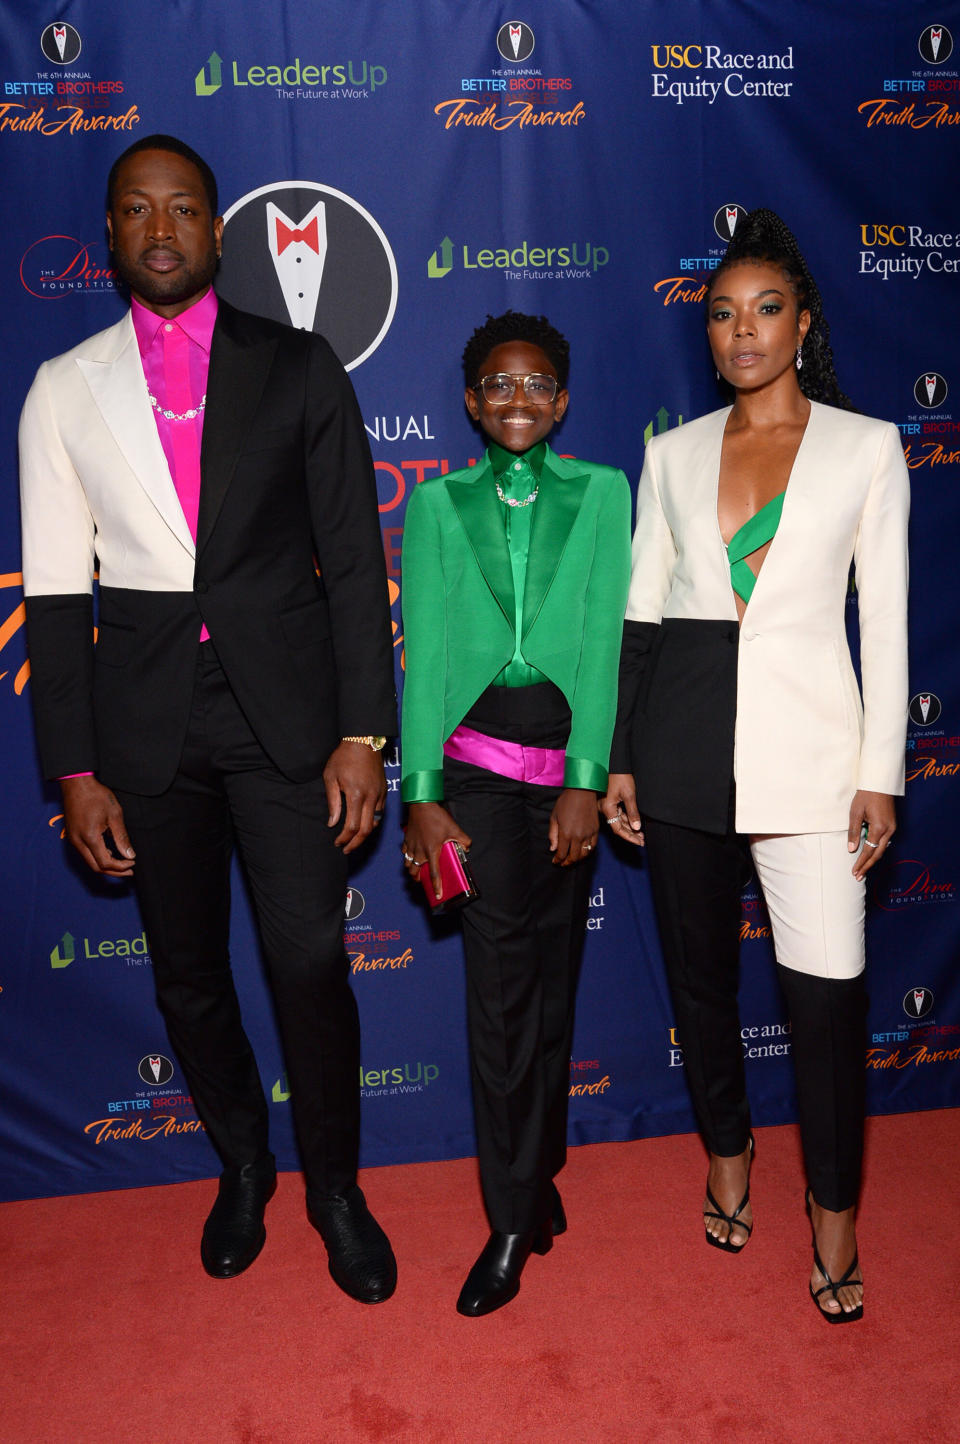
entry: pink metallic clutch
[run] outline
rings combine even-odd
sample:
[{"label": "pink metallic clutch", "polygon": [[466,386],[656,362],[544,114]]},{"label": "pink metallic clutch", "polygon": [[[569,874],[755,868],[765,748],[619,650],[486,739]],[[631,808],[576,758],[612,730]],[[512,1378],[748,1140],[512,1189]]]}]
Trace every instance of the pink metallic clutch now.
[{"label": "pink metallic clutch", "polygon": [[425,863],[418,874],[431,910],[438,913],[462,907],[478,895],[464,849],[455,840],[447,839],[439,851],[439,868],[442,890],[441,899],[437,900],[430,874],[429,864]]}]

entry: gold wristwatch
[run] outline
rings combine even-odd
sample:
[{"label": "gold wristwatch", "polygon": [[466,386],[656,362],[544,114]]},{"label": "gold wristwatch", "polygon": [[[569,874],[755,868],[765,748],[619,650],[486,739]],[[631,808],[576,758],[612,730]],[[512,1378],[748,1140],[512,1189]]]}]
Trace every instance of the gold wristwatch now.
[{"label": "gold wristwatch", "polygon": [[368,745],[374,752],[380,752],[384,747],[387,740],[385,736],[366,735],[364,736],[351,736],[343,737],[341,740],[345,742],[353,742]]}]

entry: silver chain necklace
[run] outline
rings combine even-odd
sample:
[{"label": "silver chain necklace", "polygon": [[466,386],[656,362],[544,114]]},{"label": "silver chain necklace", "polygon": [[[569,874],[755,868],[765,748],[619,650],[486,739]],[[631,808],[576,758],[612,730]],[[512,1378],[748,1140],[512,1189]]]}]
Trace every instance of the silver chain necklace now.
[{"label": "silver chain necklace", "polygon": [[204,411],[207,397],[205,392],[197,407],[178,413],[160,406],[157,398],[148,392],[150,402],[153,408],[165,419],[169,421],[176,421],[193,420]]}]

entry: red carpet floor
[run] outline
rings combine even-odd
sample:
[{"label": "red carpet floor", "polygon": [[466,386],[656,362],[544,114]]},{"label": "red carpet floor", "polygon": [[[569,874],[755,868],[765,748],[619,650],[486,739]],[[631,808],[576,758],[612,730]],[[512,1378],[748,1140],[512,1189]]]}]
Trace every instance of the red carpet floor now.
[{"label": "red carpet floor", "polygon": [[455,1295],[485,1235],[472,1160],[369,1170],[362,1181],[393,1240],[400,1264],[400,1289],[389,1303],[367,1308],[340,1295],[326,1273],[323,1247],[305,1220],[300,1176],[284,1175],[268,1214],[268,1245],[251,1271],[231,1282],[210,1281],[198,1265],[198,1235],[213,1192],[210,1182],[1,1205],[0,1440],[13,1444],[298,1444],[302,1441],[709,1441],[960,1440],[960,1110],[872,1120],[859,1242],[867,1284],[864,1322],[832,1328],[817,1318],[807,1293],[810,1254],[795,1129],[759,1129],[752,1182],[757,1229],[745,1253],[736,1258],[706,1247],[698,1219],[705,1159],[692,1136],[575,1148],[561,1182],[571,1228],[547,1257],[530,1259],[518,1300],[485,1320],[462,1320],[454,1311]]}]

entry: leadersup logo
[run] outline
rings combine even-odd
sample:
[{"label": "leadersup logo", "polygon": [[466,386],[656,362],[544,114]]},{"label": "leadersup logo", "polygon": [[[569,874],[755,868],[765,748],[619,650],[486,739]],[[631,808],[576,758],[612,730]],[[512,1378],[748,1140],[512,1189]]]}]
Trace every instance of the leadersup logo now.
[{"label": "leadersup logo", "polygon": [[[127,938],[94,940],[85,936],[81,943],[81,956],[87,960],[111,958],[123,958],[129,966],[151,965],[147,935],[143,932],[132,939]],[[51,969],[58,970],[70,966],[78,957],[76,940],[72,932],[66,931],[50,953]]]},{"label": "leadersup logo", "polygon": [[[960,90],[960,80],[955,70],[946,72],[941,69],[953,54],[953,37],[947,26],[938,23],[926,27],[917,38],[917,50],[924,66],[913,70],[909,77],[885,78],[882,83],[883,96],[864,101],[858,107],[858,113],[864,117],[867,127],[894,125],[914,130],[922,130],[932,125],[935,129],[960,124],[960,111],[944,97]],[[906,92],[908,99],[898,98]]]},{"label": "leadersup logo", "polygon": [[[419,1061],[377,1068],[360,1068],[359,1077],[361,1098],[423,1094],[439,1077],[439,1065]],[[283,1103],[289,1101],[291,1095],[285,1075],[274,1083],[271,1096],[274,1103]]]},{"label": "leadersup logo", "polygon": [[[721,95],[731,98],[785,98],[790,96],[794,81],[768,78],[749,79],[745,72],[784,72],[794,70],[793,46],[782,54],[770,53],[762,54],[727,52],[714,45],[686,44],[653,44],[651,48],[653,68],[652,78],[652,98],[671,98],[678,106],[689,100],[705,101],[712,106]],[[686,79],[673,78],[674,72],[710,71],[712,75]]]},{"label": "leadersup logo", "polygon": [[451,238],[445,235],[439,247],[427,261],[427,276],[434,279],[444,278],[456,267],[466,271],[501,270],[504,280],[550,280],[589,279],[609,263],[609,250],[591,241],[569,242],[557,245],[531,245],[527,240],[473,249],[468,244],[455,248]]},{"label": "leadersup logo", "polygon": [[[194,86],[197,97],[208,97],[217,93],[225,83],[231,88],[272,89],[280,100],[322,100],[367,99],[388,80],[385,66],[370,63],[366,60],[331,63],[302,63],[299,56],[288,62],[246,65],[236,59],[225,61],[215,50],[195,76]],[[226,82],[223,75],[227,65]]]}]

